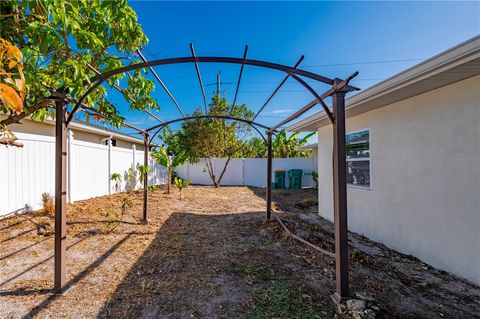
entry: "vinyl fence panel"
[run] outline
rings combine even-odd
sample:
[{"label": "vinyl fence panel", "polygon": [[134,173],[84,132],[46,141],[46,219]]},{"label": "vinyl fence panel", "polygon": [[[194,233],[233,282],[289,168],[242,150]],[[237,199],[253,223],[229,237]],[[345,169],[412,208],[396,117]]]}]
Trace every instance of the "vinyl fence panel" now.
[{"label": "vinyl fence panel", "polygon": [[168,172],[166,168],[158,164],[154,159],[150,158],[149,157],[149,162],[150,170],[148,178],[149,178],[149,185],[165,185],[167,184],[168,176],[167,177]]},{"label": "vinyl fence panel", "polygon": [[[115,173],[122,175],[122,180],[119,184],[119,190],[123,191],[127,189],[127,175],[126,173],[129,169],[134,167],[133,162],[133,150],[131,149],[120,148],[112,147],[112,154],[111,171],[109,175],[110,176]],[[110,184],[112,188],[111,190],[112,194],[115,190],[115,184],[116,184],[113,180]]]},{"label": "vinyl fence panel", "polygon": [[206,162],[203,158],[197,163],[187,163],[181,167],[176,169],[177,176],[181,178],[190,180],[192,183],[202,185],[211,185],[212,182],[208,173]]},{"label": "vinyl fence panel", "polygon": [[244,185],[260,187],[266,187],[267,169],[267,160],[262,158],[245,158],[244,161]]},{"label": "vinyl fence panel", "polygon": [[[221,185],[244,185],[243,176],[243,159],[239,158],[232,158],[229,162],[226,169],[221,181]],[[218,158],[214,160],[214,169],[215,174],[217,181],[226,165],[227,159]]]},{"label": "vinyl fence panel", "polygon": [[32,210],[41,208],[41,194],[44,192],[53,193],[55,188],[54,173],[55,175],[55,139],[51,137],[18,133],[17,136],[25,146],[23,148],[11,147],[7,148],[3,147],[0,150],[0,216],[11,213]]},{"label": "vinyl fence panel", "polygon": [[[266,183],[266,178],[267,160],[263,158],[236,158],[231,160],[221,181],[221,185],[241,185],[248,186],[265,187]],[[311,158],[277,158],[273,160],[273,170],[283,170],[287,171],[291,169],[302,169],[303,173],[302,180],[302,187],[312,187],[313,185],[311,174],[313,167],[313,162]],[[193,184],[206,185],[213,185],[206,168],[205,160],[202,159],[199,163],[188,163],[176,169],[177,176],[190,180]],[[214,172],[216,176],[220,175],[227,159],[213,159]],[[286,179],[286,185],[288,188],[288,176]]]},{"label": "vinyl fence panel", "polygon": [[[42,209],[41,194],[45,192],[54,196],[55,186],[55,137],[21,133],[15,133],[24,145],[24,148],[10,147],[0,147],[0,182],[0,217],[12,213]],[[76,140],[73,135],[69,140],[68,165],[68,176],[67,181],[68,197],[70,201],[82,200],[98,196],[107,195],[114,192],[114,183],[109,181],[111,174],[118,173],[122,175],[122,182],[119,190],[124,191],[128,188],[124,180],[128,169],[137,166],[133,164],[143,164],[143,151],[136,151],[129,149]],[[167,179],[166,169],[157,164],[154,160],[150,158],[151,170],[149,174],[149,185],[165,184]],[[137,188],[141,187],[140,183],[136,183]]]},{"label": "vinyl fence panel", "polygon": [[109,194],[108,183],[109,176],[108,165],[108,146],[105,145],[89,143],[81,141],[74,141],[71,148],[72,154],[68,157],[72,159],[71,177],[72,187],[71,185],[72,193],[70,196],[71,200],[81,200],[90,198],[101,195]]},{"label": "vinyl fence panel", "polygon": [[[45,192],[54,195],[55,183],[55,138],[51,136],[17,133],[18,137],[24,145],[24,148],[10,147],[0,147],[0,154],[0,217],[11,213],[42,209],[41,194]],[[143,164],[143,151],[139,151],[134,148],[129,149],[77,140],[70,134],[68,151],[68,172],[67,183],[68,197],[70,201],[82,200],[115,192],[115,183],[110,181],[111,174],[116,173],[123,175],[119,191],[129,190],[130,185],[125,182],[128,169],[136,167]],[[264,187],[266,183],[266,159],[235,158],[230,161],[221,183],[223,185],[239,185]],[[190,180],[193,184],[212,185],[204,158],[200,162],[192,164],[188,163],[176,169],[176,173],[179,177]],[[286,170],[298,168],[303,170],[302,186],[311,188],[312,182],[310,174],[312,170],[312,159],[308,158],[273,159],[273,170],[281,169]],[[149,157],[150,170],[149,175],[149,185],[155,185],[167,184],[167,170]],[[214,174],[219,177],[227,159],[213,159]],[[132,183],[137,188],[141,188],[137,175],[137,180]]]}]

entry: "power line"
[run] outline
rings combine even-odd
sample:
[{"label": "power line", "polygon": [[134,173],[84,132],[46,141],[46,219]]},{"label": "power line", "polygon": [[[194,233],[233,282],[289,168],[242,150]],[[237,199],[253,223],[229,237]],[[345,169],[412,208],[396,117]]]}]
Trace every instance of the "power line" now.
[{"label": "power line", "polygon": [[[426,58],[412,58],[410,59],[399,59],[371,61],[346,62],[335,63],[331,64],[318,64],[306,65],[303,67],[324,67],[354,65],[362,65],[375,64],[392,63],[407,62],[422,61]],[[191,77],[191,74],[187,74],[171,73],[175,76],[169,76],[168,74],[164,74],[164,78],[165,77],[172,79]],[[225,68],[221,71],[235,71],[238,69],[232,68]],[[218,71],[208,71],[203,74],[213,74]]]},{"label": "power line", "polygon": [[332,64],[323,64],[309,65],[305,65],[305,67],[322,67],[335,66],[356,65],[377,64],[389,63],[406,62],[419,61],[426,60],[421,58],[417,58],[415,59],[408,59],[388,60],[373,61],[357,62],[340,63]]}]

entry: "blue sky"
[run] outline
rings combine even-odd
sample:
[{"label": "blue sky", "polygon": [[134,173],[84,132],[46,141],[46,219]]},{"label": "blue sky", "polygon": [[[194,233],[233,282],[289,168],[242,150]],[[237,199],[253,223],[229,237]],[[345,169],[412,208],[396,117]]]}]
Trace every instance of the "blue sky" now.
[{"label": "blue sky", "polygon": [[[143,53],[149,60],[190,55],[189,42],[194,43],[197,56],[242,56],[245,44],[249,45],[248,57],[252,58],[290,65],[294,65],[301,55],[306,55],[300,67],[326,76],[344,78],[356,71],[361,72],[352,84],[364,89],[405,69],[480,33],[480,2],[180,2],[130,1],[150,41]],[[203,100],[193,64],[177,65],[156,67],[156,71],[176,98],[184,111],[190,114],[196,107],[203,106]],[[244,71],[237,103],[245,103],[254,111],[258,110],[284,76],[281,72],[247,66]],[[313,96],[290,78],[259,117],[258,121],[267,125],[273,125],[311,100]],[[240,65],[230,64],[204,64],[200,68],[204,84],[216,83],[216,72],[221,72],[222,92],[232,102]],[[162,109],[155,113],[165,120],[178,118],[181,114],[158,84],[154,95]],[[139,112],[128,112],[128,106],[117,99],[115,90],[109,93],[128,121],[142,127],[150,127],[157,120]],[[208,101],[214,93],[215,85],[205,86]],[[314,84],[320,94],[325,90],[325,86]],[[304,116],[317,112],[317,108]]]}]

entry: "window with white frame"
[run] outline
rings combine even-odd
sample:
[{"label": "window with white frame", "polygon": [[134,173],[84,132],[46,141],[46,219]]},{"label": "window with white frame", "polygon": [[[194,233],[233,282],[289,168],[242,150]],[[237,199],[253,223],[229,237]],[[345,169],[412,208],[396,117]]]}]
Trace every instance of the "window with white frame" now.
[{"label": "window with white frame", "polygon": [[370,130],[363,130],[361,131],[354,132],[346,134],[346,150],[347,172],[347,184],[361,187],[370,188]]}]

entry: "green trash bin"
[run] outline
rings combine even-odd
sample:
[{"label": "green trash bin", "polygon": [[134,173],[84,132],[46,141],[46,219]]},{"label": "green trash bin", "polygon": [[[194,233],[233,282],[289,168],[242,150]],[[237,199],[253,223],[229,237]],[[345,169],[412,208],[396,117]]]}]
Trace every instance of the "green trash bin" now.
[{"label": "green trash bin", "polygon": [[289,188],[292,189],[301,189],[301,184],[303,171],[300,169],[293,169],[288,171],[289,183]]},{"label": "green trash bin", "polygon": [[275,172],[274,170],[275,182],[275,188],[280,189],[285,189],[285,171],[281,170],[276,170]]}]

